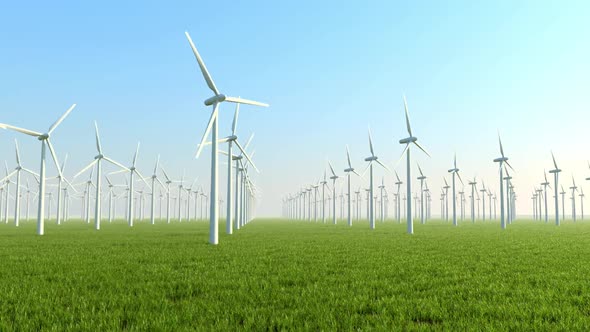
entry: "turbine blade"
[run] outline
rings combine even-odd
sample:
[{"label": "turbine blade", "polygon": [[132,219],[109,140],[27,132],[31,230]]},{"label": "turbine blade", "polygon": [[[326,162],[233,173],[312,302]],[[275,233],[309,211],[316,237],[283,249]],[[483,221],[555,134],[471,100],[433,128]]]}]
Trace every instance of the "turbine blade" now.
[{"label": "turbine blade", "polygon": [[256,134],[252,133],[249,138],[244,147],[244,149],[248,149],[249,146],[254,137],[254,135]]},{"label": "turbine blade", "polygon": [[509,161],[504,161],[504,163],[514,171],[514,168],[507,162]]},{"label": "turbine blade", "polygon": [[423,177],[424,176],[422,171],[421,168],[418,163],[416,163],[419,170],[420,175]]},{"label": "turbine blade", "polygon": [[349,168],[352,168],[351,163],[349,149],[348,145],[346,145],[347,160]]},{"label": "turbine blade", "polygon": [[68,154],[66,154],[64,160],[64,161],[61,168],[62,173],[64,172],[65,168],[68,158]]},{"label": "turbine blade", "polygon": [[96,120],[95,122],[95,134],[96,142],[97,152],[98,150],[99,154],[102,154],[102,152],[100,140],[99,132]]},{"label": "turbine blade", "polygon": [[558,166],[555,159],[553,152],[551,152],[552,158],[554,165],[554,166],[557,171],[558,167]]},{"label": "turbine blade", "polygon": [[410,124],[409,115],[408,109],[407,102],[405,94],[403,96],[404,104],[405,114],[407,129],[408,132],[410,137],[413,137]]},{"label": "turbine blade", "polygon": [[499,134],[498,132],[498,137],[500,149],[501,155],[504,159],[505,156],[504,153],[501,139]]},{"label": "turbine blade", "polygon": [[238,120],[239,110],[240,105],[241,104],[237,103],[232,124],[232,135],[236,135],[236,132]]},{"label": "turbine blade", "polygon": [[370,128],[369,127],[368,133],[369,141],[371,156],[375,156],[372,142],[372,137]]},{"label": "turbine blade", "polygon": [[204,62],[201,57],[188,32],[185,31],[185,34],[188,40],[194,54],[196,58],[201,71],[204,78],[208,86],[215,94],[215,95],[219,95],[219,92],[214,83],[206,67]]},{"label": "turbine blade", "polygon": [[122,169],[122,170],[129,171],[129,169],[116,161],[108,157],[104,156],[103,158],[110,163]]},{"label": "turbine blade", "polygon": [[250,157],[243,148],[240,143],[236,140],[234,142],[238,148],[247,160],[249,164],[253,166],[257,173],[260,173],[258,169],[253,162]]},{"label": "turbine blade", "polygon": [[51,142],[48,138],[47,140],[45,140],[51,154],[53,160],[55,164],[59,176],[63,178],[63,174],[61,172],[61,168],[58,161],[55,151]]},{"label": "turbine blade", "polygon": [[76,106],[76,104],[73,104],[48,130],[48,134],[51,134],[61,123],[69,114]]},{"label": "turbine blade", "polygon": [[456,172],[457,175],[462,185],[464,185],[464,183],[459,173],[460,172]]},{"label": "turbine blade", "polygon": [[372,161],[370,162],[369,163],[361,175],[361,178],[364,178],[364,176],[371,165],[372,163]]},{"label": "turbine blade", "polygon": [[171,181],[170,178],[163,167],[161,167],[161,169],[167,181],[169,182]]},{"label": "turbine blade", "polygon": [[123,170],[114,171],[107,174],[109,175],[114,175],[124,173],[130,171],[127,169],[121,169]]},{"label": "turbine blade", "polygon": [[135,154],[134,155],[133,162],[132,166],[135,167],[139,151],[140,146],[140,142],[138,142],[138,143]]},{"label": "turbine blade", "polygon": [[457,169],[456,152],[454,156],[454,169]]},{"label": "turbine blade", "polygon": [[72,179],[75,179],[83,173],[95,165],[98,161],[98,159],[96,159],[91,162],[85,167],[76,174],[74,176]]},{"label": "turbine blade", "polygon": [[390,173],[391,172],[389,168],[379,160],[378,159],[374,160],[380,165],[388,172]]},{"label": "turbine blade", "polygon": [[335,178],[336,176],[336,174],[332,166],[330,161],[328,160],[329,167],[331,171],[331,173],[332,173]]},{"label": "turbine blade", "polygon": [[155,175],[157,174],[157,170],[159,165],[160,157],[160,155],[158,155],[157,158],[156,163],[153,174]]},{"label": "turbine blade", "polygon": [[264,107],[269,107],[269,104],[259,102],[251,100],[235,97],[226,96],[225,99],[226,102],[230,102],[240,104],[245,104]]},{"label": "turbine blade", "polygon": [[21,128],[5,124],[1,123],[0,124],[0,128],[13,130],[21,133],[35,137],[38,137],[42,135],[42,134],[37,132],[26,129]]},{"label": "turbine blade", "polygon": [[17,140],[15,138],[15,145],[16,157],[17,165],[19,166],[21,165],[20,160],[20,156],[18,144]]},{"label": "turbine blade", "polygon": [[429,157],[431,157],[429,153],[419,144],[415,141],[416,142],[412,142],[421,150]]},{"label": "turbine blade", "polygon": [[214,106],[213,112],[212,112],[207,126],[201,141],[198,147],[196,155],[196,158],[198,158],[203,148],[207,138],[208,137],[213,125],[214,121],[216,121],[218,112],[219,105],[217,102]]},{"label": "turbine blade", "polygon": [[404,156],[406,152],[409,148],[409,142],[405,147],[401,154],[399,159],[398,160],[395,165],[396,165],[397,168],[397,166],[400,162]]},{"label": "turbine blade", "polygon": [[148,188],[152,188],[151,187],[140,172],[136,169],[135,170],[135,171],[137,174],[141,179],[147,186]]},{"label": "turbine blade", "polygon": [[397,171],[394,170],[397,181],[397,182],[401,182],[399,177]]}]

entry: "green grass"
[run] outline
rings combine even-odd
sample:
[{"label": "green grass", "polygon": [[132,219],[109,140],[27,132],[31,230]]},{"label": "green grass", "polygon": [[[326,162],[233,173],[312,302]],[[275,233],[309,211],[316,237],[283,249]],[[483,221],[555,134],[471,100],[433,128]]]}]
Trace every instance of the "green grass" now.
[{"label": "green grass", "polygon": [[497,224],[462,224],[458,229],[440,221],[415,226],[415,236],[405,235],[405,226],[395,223],[377,224],[377,229],[371,232],[366,223],[357,223],[352,227],[310,223],[261,220],[254,222],[232,236],[221,234],[219,247],[207,245],[208,224],[201,222],[151,226],[140,222],[132,230],[122,222],[104,225],[99,233],[79,221],[60,226],[47,224],[45,237],[34,236],[36,226],[30,221],[17,229],[11,225],[0,225],[0,329],[5,330],[205,330],[482,330],[590,330],[590,224],[566,222],[560,227],[534,222],[518,222],[502,232]]}]

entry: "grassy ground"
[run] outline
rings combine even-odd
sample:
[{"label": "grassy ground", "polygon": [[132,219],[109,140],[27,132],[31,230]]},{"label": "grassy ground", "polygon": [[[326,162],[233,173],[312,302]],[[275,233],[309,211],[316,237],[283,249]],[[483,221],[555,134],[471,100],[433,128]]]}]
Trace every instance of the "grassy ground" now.
[{"label": "grassy ground", "polygon": [[106,225],[99,233],[79,221],[62,226],[48,225],[45,237],[36,237],[32,221],[17,229],[11,225],[0,225],[0,330],[72,329],[77,330],[237,330],[390,330],[394,329],[479,330],[589,330],[590,324],[590,224],[565,222],[560,228],[536,222],[518,222],[502,233],[498,224],[464,224],[457,228],[441,222],[415,226],[415,236],[405,235],[405,226],[395,223],[377,224],[376,231],[370,231],[366,223],[357,223],[353,226],[262,220],[254,222],[232,236],[222,235],[218,247],[207,245],[208,225],[203,222],[153,226],[139,223],[132,230],[122,222]]}]

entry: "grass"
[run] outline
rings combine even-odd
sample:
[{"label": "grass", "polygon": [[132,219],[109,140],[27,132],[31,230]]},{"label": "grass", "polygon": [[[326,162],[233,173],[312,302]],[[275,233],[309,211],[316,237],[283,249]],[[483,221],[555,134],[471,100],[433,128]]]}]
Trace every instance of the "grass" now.
[{"label": "grass", "polygon": [[0,330],[11,330],[320,330],[589,330],[590,323],[590,224],[566,222],[560,227],[530,221],[518,222],[502,232],[497,223],[462,224],[458,229],[441,221],[415,227],[415,236],[405,235],[405,226],[388,221],[370,232],[367,223],[361,222],[350,228],[343,223],[336,225],[258,220],[231,236],[221,235],[219,247],[208,246],[208,225],[203,222],[149,225],[139,222],[132,230],[122,222],[104,225],[99,233],[80,221],[60,226],[47,225],[45,237],[35,236],[34,222],[25,223],[18,229],[11,225],[0,224]]}]

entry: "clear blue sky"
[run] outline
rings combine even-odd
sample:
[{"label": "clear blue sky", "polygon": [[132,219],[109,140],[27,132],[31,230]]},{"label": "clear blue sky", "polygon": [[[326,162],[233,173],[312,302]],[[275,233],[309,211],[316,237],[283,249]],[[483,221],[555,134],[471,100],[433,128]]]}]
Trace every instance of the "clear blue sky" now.
[{"label": "clear blue sky", "polygon": [[[54,141],[59,155],[70,154],[67,174],[72,175],[95,156],[92,121],[97,119],[103,138],[103,150],[114,158],[129,165],[137,141],[141,141],[140,166],[144,174],[151,173],[156,156],[161,153],[163,165],[178,178],[186,168],[188,178],[200,177],[202,186],[209,187],[208,151],[197,161],[193,157],[210,112],[201,102],[210,95],[183,33],[189,30],[218,86],[224,93],[270,102],[271,109],[242,108],[238,131],[243,142],[251,132],[257,132],[253,144],[261,174],[255,177],[263,193],[261,215],[280,214],[280,196],[320,177],[328,157],[338,169],[345,169],[345,144],[349,144],[358,169],[364,169],[364,158],[369,154],[366,136],[367,126],[372,127],[377,155],[393,167],[403,149],[396,141],[406,136],[401,95],[406,92],[414,131],[433,158],[414,153],[429,177],[429,187],[437,192],[456,151],[464,178],[478,176],[497,189],[497,169],[491,160],[499,155],[496,133],[500,129],[507,153],[516,169],[515,184],[520,195],[519,212],[530,213],[530,190],[542,180],[543,168],[550,169],[550,149],[554,150],[569,186],[573,173],[581,185],[590,172],[586,165],[589,115],[590,4],[585,1],[451,1],[377,1],[344,3],[340,1],[272,1],[100,2],[6,2],[0,9],[0,121],[42,131],[74,102],[79,106],[55,133]],[[13,165],[13,137],[19,138],[27,167],[38,169],[39,143],[31,138],[4,131],[0,133],[0,154]],[[229,105],[222,107],[221,134],[228,134],[233,108]]]}]

